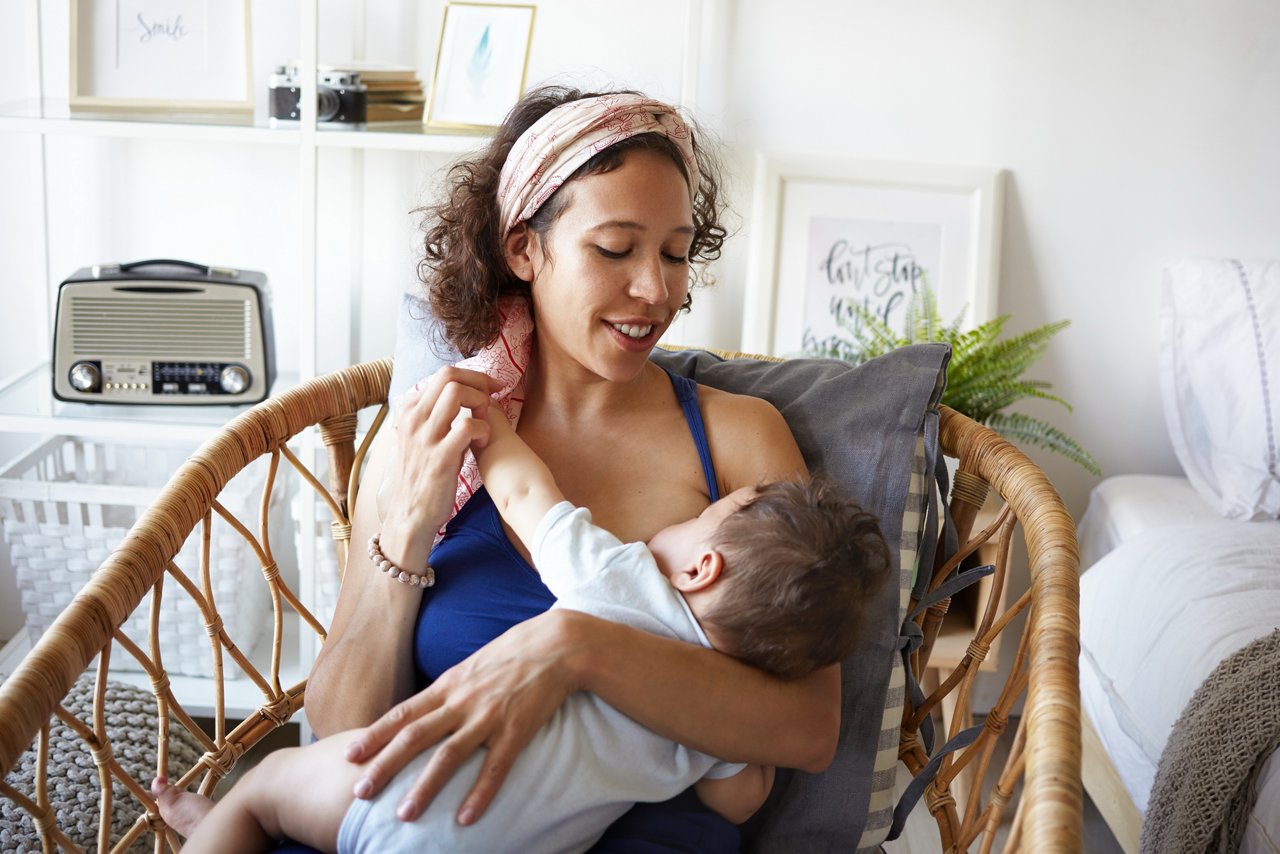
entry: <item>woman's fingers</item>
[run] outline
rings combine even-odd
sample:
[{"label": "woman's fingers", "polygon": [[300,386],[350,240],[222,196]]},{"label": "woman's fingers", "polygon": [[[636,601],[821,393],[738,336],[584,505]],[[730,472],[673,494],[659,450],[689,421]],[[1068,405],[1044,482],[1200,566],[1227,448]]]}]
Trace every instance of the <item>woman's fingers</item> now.
[{"label": "woman's fingers", "polygon": [[472,824],[482,816],[498,793],[522,748],[522,741],[509,737],[495,740],[486,753],[477,779],[459,809],[457,815],[458,822],[463,825]]},{"label": "woman's fingers", "polygon": [[441,386],[433,395],[426,391],[404,401],[405,405],[400,414],[397,430],[426,430],[424,437],[429,441],[437,440],[446,434],[451,423],[462,410],[473,410],[481,417],[491,402],[486,391],[461,383],[451,382]]},{"label": "woman's fingers", "polygon": [[393,715],[394,711],[380,719],[359,738],[348,747],[346,758],[350,761],[358,762],[368,758],[363,774],[353,788],[353,794],[361,799],[375,796],[415,756],[446,738],[456,724],[449,721],[443,709],[437,709],[411,721],[400,723],[399,728],[393,731],[383,726]]},{"label": "woman's fingers", "polygon": [[[466,760],[483,745],[486,727],[480,724],[473,724],[460,729],[437,745],[430,759],[416,780],[397,806],[396,816],[403,821],[414,821],[432,802]],[[471,822],[460,819],[464,824]],[[410,753],[405,762],[414,754]]]},{"label": "woman's fingers", "polygon": [[395,705],[372,724],[361,730],[359,735],[348,747],[345,754],[349,761],[360,762],[374,756],[388,744],[403,730],[438,709],[442,705],[435,700],[434,692],[428,688]]}]

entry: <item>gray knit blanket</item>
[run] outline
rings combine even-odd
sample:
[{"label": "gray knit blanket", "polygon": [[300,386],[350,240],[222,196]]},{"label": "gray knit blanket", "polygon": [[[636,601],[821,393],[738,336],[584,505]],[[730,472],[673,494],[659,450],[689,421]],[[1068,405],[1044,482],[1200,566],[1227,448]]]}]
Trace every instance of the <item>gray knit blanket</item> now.
[{"label": "gray knit blanket", "polygon": [[1280,628],[1244,647],[1221,662],[1196,691],[1177,720],[1160,760],[1142,832],[1141,851],[1145,854],[1167,854],[1171,852],[1238,852],[1257,795],[1256,788],[1261,766],[1280,745]]}]

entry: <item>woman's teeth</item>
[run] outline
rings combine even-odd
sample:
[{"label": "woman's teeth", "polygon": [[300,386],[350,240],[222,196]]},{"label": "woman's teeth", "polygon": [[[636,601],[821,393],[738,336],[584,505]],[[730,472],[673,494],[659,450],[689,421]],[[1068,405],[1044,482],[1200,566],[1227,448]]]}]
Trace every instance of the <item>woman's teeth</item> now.
[{"label": "woman's teeth", "polygon": [[631,338],[636,339],[641,339],[649,335],[653,329],[653,325],[611,324],[617,330]]}]

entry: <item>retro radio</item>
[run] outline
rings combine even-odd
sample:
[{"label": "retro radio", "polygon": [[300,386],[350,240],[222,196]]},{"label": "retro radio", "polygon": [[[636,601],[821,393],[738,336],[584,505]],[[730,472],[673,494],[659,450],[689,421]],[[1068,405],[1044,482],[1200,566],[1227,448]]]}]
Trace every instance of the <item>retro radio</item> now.
[{"label": "retro radio", "polygon": [[267,278],[260,272],[203,266],[184,261],[158,259],[81,269],[60,284],[53,342],[53,394],[58,400],[118,404],[239,404],[260,402],[267,396],[275,375],[274,346]]}]

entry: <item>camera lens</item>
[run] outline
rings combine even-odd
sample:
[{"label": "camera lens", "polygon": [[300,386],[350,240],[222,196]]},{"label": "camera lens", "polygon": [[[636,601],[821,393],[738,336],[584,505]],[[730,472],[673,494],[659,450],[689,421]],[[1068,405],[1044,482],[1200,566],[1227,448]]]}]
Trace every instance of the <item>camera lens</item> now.
[{"label": "camera lens", "polygon": [[318,97],[317,106],[318,113],[316,121],[332,121],[338,113],[341,105],[339,97],[333,89],[321,86],[317,92]]}]

